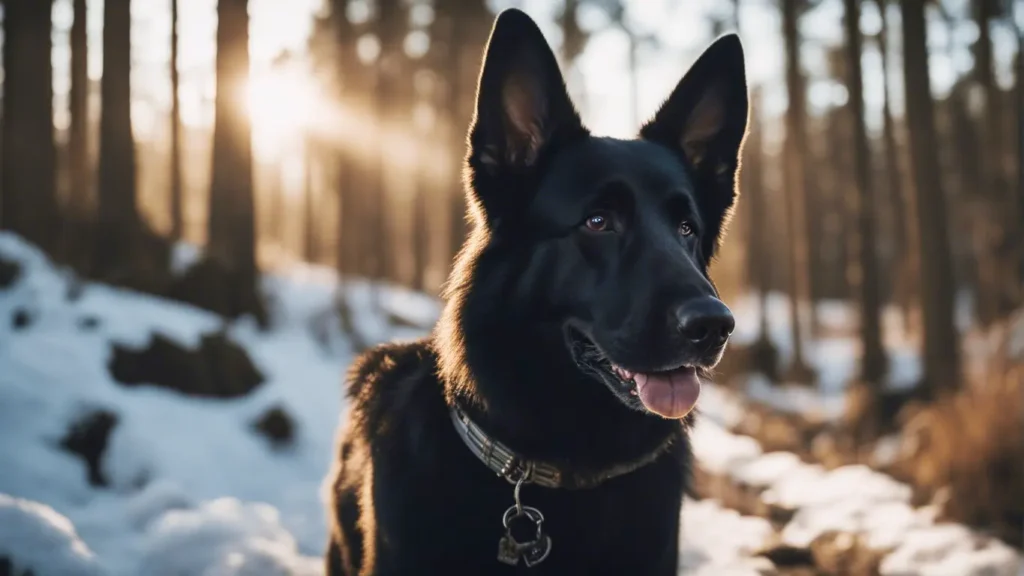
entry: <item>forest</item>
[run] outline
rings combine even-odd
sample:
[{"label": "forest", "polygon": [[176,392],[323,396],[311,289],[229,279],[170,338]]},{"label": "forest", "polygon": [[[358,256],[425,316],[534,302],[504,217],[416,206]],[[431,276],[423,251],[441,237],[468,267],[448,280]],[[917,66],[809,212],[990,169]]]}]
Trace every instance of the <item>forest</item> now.
[{"label": "forest", "polygon": [[[1,0],[3,56],[0,203],[0,439],[0,468],[17,471],[0,484],[0,525],[6,498],[39,501],[67,517],[97,556],[95,574],[132,574],[144,559],[174,558],[173,540],[148,528],[134,535],[150,547],[113,539],[79,503],[84,489],[148,490],[162,471],[159,457],[130,473],[135,457],[112,457],[120,435],[143,447],[148,440],[127,388],[153,385],[170,395],[166,426],[187,424],[195,399],[232,398],[255,423],[237,428],[287,444],[309,443],[298,477],[274,478],[314,492],[329,455],[343,372],[354,354],[386,339],[429,332],[449,269],[468,232],[462,170],[481,59],[497,11],[520,6],[542,23],[585,120],[629,138],[711,39],[737,31],[748,53],[750,120],[742,156],[740,200],[712,277],[739,324],[701,410],[711,422],[697,437],[697,493],[715,509],[758,522],[765,536],[737,555],[769,564],[781,574],[1017,574],[1024,539],[1024,4],[1010,0],[535,0]],[[195,480],[164,465],[165,486],[199,496],[185,508],[211,522],[253,523],[247,499],[268,501],[281,511],[284,537],[298,558],[276,564],[283,574],[318,573],[301,559],[318,555],[320,528],[305,528],[270,489]],[[810,469],[823,487],[835,475],[898,487],[899,497],[864,495],[864,509],[838,511],[788,495],[772,465],[744,466],[770,457],[785,470]],[[51,464],[15,453],[37,439],[90,472],[58,497],[34,485]],[[56,353],[96,368],[98,381],[76,390],[72,376],[43,370]],[[905,533],[953,525],[963,532],[874,544],[877,526],[902,526]],[[5,548],[0,527],[0,575],[52,574]],[[137,296],[169,308],[122,334]],[[736,559],[705,550],[710,564],[681,566],[681,573],[724,574]],[[75,330],[104,335],[102,355],[58,338]],[[904,525],[875,506],[880,502],[929,520]],[[226,519],[208,501],[228,495],[244,501]],[[25,406],[62,406],[39,411],[38,422],[16,417]],[[243,536],[223,536],[226,551],[247,550]],[[942,560],[964,569],[930,573],[925,564]],[[233,443],[205,448],[211,465]],[[202,574],[199,560],[168,574]],[[968,534],[977,547],[955,560]],[[180,450],[204,452],[200,438]]]}]

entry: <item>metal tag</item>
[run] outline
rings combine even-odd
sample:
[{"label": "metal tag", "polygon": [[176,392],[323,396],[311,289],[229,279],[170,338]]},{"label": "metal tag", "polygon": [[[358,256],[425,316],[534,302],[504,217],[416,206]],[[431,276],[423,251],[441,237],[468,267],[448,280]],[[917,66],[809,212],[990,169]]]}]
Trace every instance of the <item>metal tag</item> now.
[{"label": "metal tag", "polygon": [[545,535],[541,540],[537,540],[527,545],[527,547],[523,552],[522,556],[527,567],[531,567],[544,561],[550,553],[552,545],[550,536]]},{"label": "metal tag", "polygon": [[499,541],[498,553],[497,557],[498,561],[511,566],[517,566],[520,556],[519,546],[508,533]]}]

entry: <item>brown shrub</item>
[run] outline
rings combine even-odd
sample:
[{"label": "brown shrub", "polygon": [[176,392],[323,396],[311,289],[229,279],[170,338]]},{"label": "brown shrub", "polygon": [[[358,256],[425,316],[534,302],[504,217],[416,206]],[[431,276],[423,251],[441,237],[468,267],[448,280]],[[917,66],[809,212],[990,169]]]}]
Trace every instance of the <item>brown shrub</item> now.
[{"label": "brown shrub", "polygon": [[988,528],[1012,545],[1021,546],[1021,527],[1024,522],[1024,362],[1005,369],[1005,373],[974,385],[919,409],[909,416],[904,427],[901,459],[894,467],[893,474],[908,482],[918,491],[917,500],[932,500],[943,505],[944,518],[974,526]]}]

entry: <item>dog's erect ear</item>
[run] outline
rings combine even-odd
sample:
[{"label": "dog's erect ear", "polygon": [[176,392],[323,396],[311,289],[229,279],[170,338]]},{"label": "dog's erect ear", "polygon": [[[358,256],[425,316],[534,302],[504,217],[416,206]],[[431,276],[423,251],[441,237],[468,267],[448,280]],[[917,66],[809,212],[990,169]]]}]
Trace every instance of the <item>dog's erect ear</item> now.
[{"label": "dog's erect ear", "polygon": [[748,101],[743,52],[738,36],[731,34],[719,38],[700,56],[655,115],[641,130],[641,137],[679,150],[696,170],[708,172],[717,176],[735,170],[742,141],[746,130],[748,113]]},{"label": "dog's erect ear", "polygon": [[714,190],[698,189],[698,202],[709,221],[704,254],[709,260],[721,238],[721,233],[735,199],[735,187],[740,151],[748,122],[748,101],[743,50],[738,36],[730,34],[718,39],[700,56],[653,118],[640,131],[641,138],[667,146],[680,153],[695,172],[698,182],[711,182]]},{"label": "dog's erect ear", "polygon": [[533,167],[546,146],[554,139],[566,135],[576,135],[584,131],[579,117],[569,97],[555,57],[538,27],[529,16],[517,9],[507,9],[497,17],[487,48],[479,81],[475,115],[470,134],[469,166],[471,170],[495,175],[511,172],[520,173]]}]

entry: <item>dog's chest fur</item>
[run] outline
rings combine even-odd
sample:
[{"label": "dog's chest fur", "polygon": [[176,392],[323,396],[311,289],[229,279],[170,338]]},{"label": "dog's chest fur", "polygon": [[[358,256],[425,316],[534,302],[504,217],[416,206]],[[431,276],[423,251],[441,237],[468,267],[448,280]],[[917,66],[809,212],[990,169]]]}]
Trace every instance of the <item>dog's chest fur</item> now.
[{"label": "dog's chest fur", "polygon": [[438,378],[436,357],[427,341],[382,346],[365,353],[350,371],[348,422],[340,442],[340,452],[331,491],[332,533],[327,559],[328,575],[371,574],[675,574],[677,569],[678,522],[689,457],[684,438],[653,464],[592,489],[572,490],[523,486],[522,503],[539,508],[547,518],[543,527],[554,543],[550,557],[532,568],[504,566],[497,561],[498,543],[504,533],[501,516],[513,502],[513,486],[489,470],[467,449],[453,427]]}]

